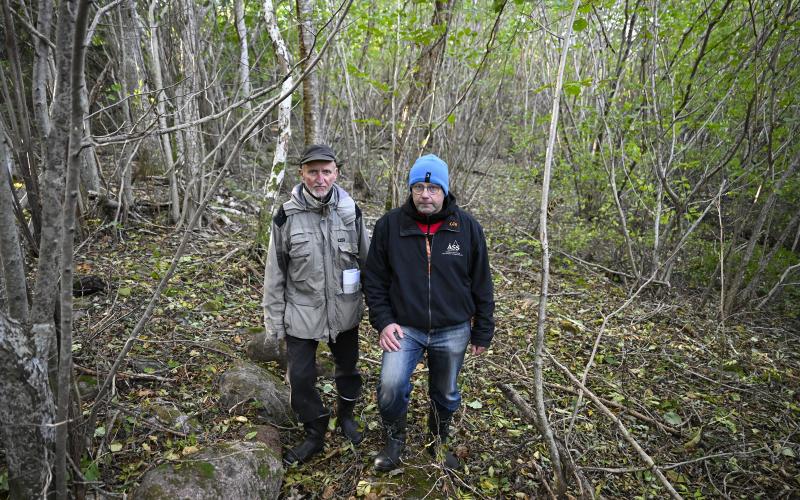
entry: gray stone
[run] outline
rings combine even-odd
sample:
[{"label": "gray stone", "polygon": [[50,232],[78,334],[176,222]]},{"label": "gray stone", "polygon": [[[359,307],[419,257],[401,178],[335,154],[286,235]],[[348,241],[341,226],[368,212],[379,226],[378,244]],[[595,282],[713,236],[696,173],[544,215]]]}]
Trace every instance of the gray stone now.
[{"label": "gray stone", "polygon": [[251,360],[263,362],[276,361],[284,370],[287,364],[286,359],[286,345],[284,340],[277,340],[274,336],[268,335],[262,331],[254,335],[248,343],[246,347],[246,351],[247,355]]},{"label": "gray stone", "polygon": [[247,413],[248,407],[253,401],[258,406],[259,412],[266,422],[279,426],[291,425],[294,418],[289,401],[289,389],[280,379],[265,369],[254,364],[242,361],[237,361],[232,368],[223,374],[220,379],[220,404],[223,410],[231,414],[240,414]]},{"label": "gray stone", "polygon": [[193,432],[200,432],[201,426],[197,418],[191,417],[185,414],[172,403],[167,401],[159,400],[146,400],[141,404],[141,408],[147,415],[149,420],[154,420],[158,423],[169,428],[177,430],[187,434]]},{"label": "gray stone", "polygon": [[261,442],[235,442],[216,444],[201,452],[177,463],[166,463],[147,472],[143,477],[141,483],[131,495],[133,500],[230,499],[272,499],[278,497],[284,473],[281,457]]}]

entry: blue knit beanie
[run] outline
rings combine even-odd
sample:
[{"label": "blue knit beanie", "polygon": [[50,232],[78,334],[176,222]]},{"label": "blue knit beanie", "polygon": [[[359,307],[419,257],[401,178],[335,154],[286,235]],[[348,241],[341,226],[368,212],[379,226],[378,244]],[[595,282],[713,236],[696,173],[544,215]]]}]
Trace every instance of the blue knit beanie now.
[{"label": "blue knit beanie", "polygon": [[449,182],[448,165],[436,155],[432,154],[427,154],[417,159],[409,172],[409,188],[419,182],[425,182],[439,185],[443,190],[446,197],[449,192]]}]

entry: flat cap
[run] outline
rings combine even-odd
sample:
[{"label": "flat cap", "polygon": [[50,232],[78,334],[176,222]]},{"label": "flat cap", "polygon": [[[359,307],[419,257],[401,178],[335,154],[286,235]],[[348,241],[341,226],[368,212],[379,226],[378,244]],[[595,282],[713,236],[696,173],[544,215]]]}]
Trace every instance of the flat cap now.
[{"label": "flat cap", "polygon": [[338,164],[338,162],[332,148],[326,145],[312,144],[305,149],[300,161],[300,165],[308,163],[312,161],[332,161]]}]

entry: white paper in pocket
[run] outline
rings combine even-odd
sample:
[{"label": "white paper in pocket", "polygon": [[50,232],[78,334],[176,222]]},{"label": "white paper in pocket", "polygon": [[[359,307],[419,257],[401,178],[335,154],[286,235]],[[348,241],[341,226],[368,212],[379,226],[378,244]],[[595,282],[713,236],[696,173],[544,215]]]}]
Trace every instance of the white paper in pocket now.
[{"label": "white paper in pocket", "polygon": [[343,271],[343,293],[348,294],[354,293],[358,290],[358,286],[360,281],[360,269],[348,269]]}]

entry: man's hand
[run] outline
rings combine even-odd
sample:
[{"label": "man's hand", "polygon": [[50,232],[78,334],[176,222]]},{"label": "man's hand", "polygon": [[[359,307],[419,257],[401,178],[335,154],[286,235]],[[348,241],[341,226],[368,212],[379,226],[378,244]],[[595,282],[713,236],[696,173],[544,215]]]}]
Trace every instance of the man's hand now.
[{"label": "man's hand", "polygon": [[472,344],[474,345],[470,345],[470,352],[472,355],[476,355],[476,356],[481,354],[487,350],[487,347],[483,346],[479,346]]},{"label": "man's hand", "polygon": [[404,336],[402,329],[397,323],[391,323],[382,330],[380,334],[379,344],[382,349],[387,352],[394,352],[400,350],[400,343],[398,339],[402,339]]}]

